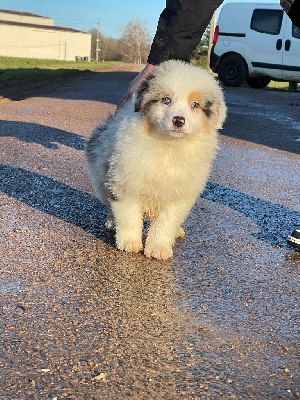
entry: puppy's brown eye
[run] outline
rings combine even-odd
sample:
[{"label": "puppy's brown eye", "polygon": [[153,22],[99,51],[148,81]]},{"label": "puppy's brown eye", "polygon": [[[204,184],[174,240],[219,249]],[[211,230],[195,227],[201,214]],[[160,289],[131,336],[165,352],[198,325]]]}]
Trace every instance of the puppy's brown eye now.
[{"label": "puppy's brown eye", "polygon": [[164,97],[162,100],[163,103],[167,105],[170,105],[172,101],[170,97],[166,96],[168,97]]},{"label": "puppy's brown eye", "polygon": [[192,102],[191,107],[192,109],[196,109],[200,107],[200,105],[197,101],[193,101],[195,102]]}]

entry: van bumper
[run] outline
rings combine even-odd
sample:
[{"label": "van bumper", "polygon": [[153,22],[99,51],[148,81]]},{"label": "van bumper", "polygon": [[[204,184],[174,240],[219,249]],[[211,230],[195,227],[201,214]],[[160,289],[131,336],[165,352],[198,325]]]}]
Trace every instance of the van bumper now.
[{"label": "van bumper", "polygon": [[214,51],[215,46],[212,46],[210,54],[210,69],[214,72],[216,73],[217,72],[218,62],[219,58],[220,58]]}]

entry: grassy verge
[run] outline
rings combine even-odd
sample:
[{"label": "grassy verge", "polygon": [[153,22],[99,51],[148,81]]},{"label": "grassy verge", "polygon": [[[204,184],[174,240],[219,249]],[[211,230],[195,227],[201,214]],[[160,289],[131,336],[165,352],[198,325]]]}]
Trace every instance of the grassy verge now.
[{"label": "grassy verge", "polygon": [[94,71],[115,66],[121,63],[117,62],[108,62],[68,61],[49,60],[11,57],[0,56],[0,83],[9,83],[16,81],[30,79],[43,79],[55,77],[59,77],[79,73],[83,71]]},{"label": "grassy verge", "polygon": [[[289,90],[289,82],[283,82],[271,81],[267,87],[268,88],[276,89],[281,90]],[[297,91],[300,91],[300,84],[298,84]]]},{"label": "grassy verge", "polygon": [[[73,75],[85,71],[94,71],[115,66],[121,63],[119,62],[109,62],[65,61],[41,59],[37,59],[13,57],[8,57],[0,56],[0,84],[9,84],[18,81],[23,81],[27,79],[36,80],[59,77],[64,77],[68,75]],[[267,88],[282,90],[288,90],[289,86],[289,82],[281,82],[271,81]],[[207,56],[201,56],[196,60],[192,60],[192,63],[203,68],[207,67]],[[298,91],[300,91],[300,86],[298,83]]]}]

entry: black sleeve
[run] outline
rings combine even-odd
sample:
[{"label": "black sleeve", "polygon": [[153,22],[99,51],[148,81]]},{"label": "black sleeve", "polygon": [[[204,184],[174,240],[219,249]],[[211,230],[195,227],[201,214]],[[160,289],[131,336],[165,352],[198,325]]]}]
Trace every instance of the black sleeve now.
[{"label": "black sleeve", "polygon": [[177,59],[189,61],[193,50],[197,47],[205,30],[211,19],[214,12],[224,0],[166,0],[166,7],[161,14],[158,23],[156,34],[153,41],[148,59],[148,63],[155,65],[170,59]]},{"label": "black sleeve", "polygon": [[289,17],[294,24],[295,25],[299,28],[300,28],[300,0],[280,0],[280,3],[282,7]]}]

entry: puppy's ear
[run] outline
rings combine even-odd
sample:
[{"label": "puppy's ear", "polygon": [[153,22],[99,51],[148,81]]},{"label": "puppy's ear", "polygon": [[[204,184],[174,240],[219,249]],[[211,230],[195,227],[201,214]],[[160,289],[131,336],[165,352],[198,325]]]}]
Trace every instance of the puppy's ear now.
[{"label": "puppy's ear", "polygon": [[216,129],[222,129],[227,115],[227,109],[226,104],[224,100],[224,98],[220,98],[217,105],[217,113],[218,117]]},{"label": "puppy's ear", "polygon": [[221,129],[225,120],[226,116],[226,106],[223,98],[221,97],[212,101],[210,100],[206,101],[203,110],[208,119],[212,121],[216,129]]},{"label": "puppy's ear", "polygon": [[135,103],[135,107],[134,111],[136,112],[140,112],[142,108],[143,99],[145,94],[148,92],[150,84],[151,79],[155,78],[154,77],[154,74],[149,74],[146,79],[146,80],[142,82],[142,83],[137,91],[137,94]]}]

